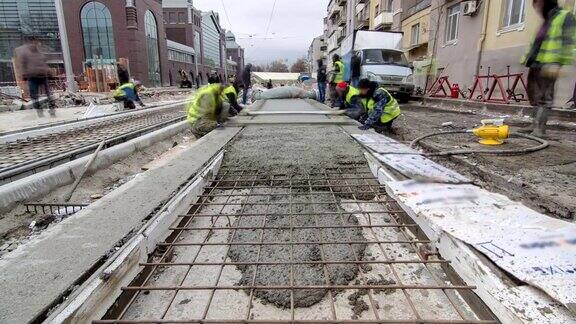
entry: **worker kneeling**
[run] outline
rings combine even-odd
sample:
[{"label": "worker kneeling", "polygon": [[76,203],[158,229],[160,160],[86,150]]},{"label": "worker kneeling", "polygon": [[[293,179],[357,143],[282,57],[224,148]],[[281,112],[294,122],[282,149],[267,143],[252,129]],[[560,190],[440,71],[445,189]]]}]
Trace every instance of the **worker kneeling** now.
[{"label": "worker kneeling", "polygon": [[235,81],[230,85],[224,88],[222,94],[222,98],[223,102],[228,103],[230,107],[229,110],[229,116],[235,116],[242,111],[243,107],[238,104],[238,94],[240,90],[244,88],[243,84],[239,81]]},{"label": "worker kneeling", "polygon": [[364,124],[358,128],[362,130],[367,130],[373,127],[378,133],[387,132],[392,132],[392,123],[401,113],[400,106],[396,100],[384,87],[380,87],[378,83],[370,81],[367,79],[362,79],[359,83],[359,89],[363,104],[366,110],[366,114],[360,118],[360,122]]},{"label": "worker kneeling", "polygon": [[359,121],[361,117],[365,115],[366,111],[362,101],[360,90],[347,84],[346,82],[339,82],[336,87],[336,92],[340,100],[340,109],[346,110],[344,114],[351,118]]},{"label": "worker kneeling", "polygon": [[218,127],[221,127],[228,117],[229,104],[222,101],[224,86],[218,83],[216,84],[212,84],[199,88],[187,105],[187,109],[188,115],[187,120],[191,125],[193,134],[198,138],[202,137]]}]

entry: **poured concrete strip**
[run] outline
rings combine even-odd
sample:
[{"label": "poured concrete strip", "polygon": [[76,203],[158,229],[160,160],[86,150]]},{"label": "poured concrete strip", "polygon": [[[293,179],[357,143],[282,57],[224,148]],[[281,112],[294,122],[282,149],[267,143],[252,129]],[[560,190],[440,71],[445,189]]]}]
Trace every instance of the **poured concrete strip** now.
[{"label": "poured concrete strip", "polygon": [[180,101],[174,103],[164,104],[148,108],[131,111],[126,111],[110,114],[103,116],[94,117],[63,122],[50,125],[46,125],[19,130],[0,134],[0,144],[3,143],[13,142],[17,140],[65,131],[75,128],[80,128],[88,126],[92,124],[127,116],[135,116],[180,106],[183,108],[184,101]]},{"label": "poured concrete strip", "polygon": [[336,110],[330,111],[295,111],[297,110],[292,111],[288,110],[289,111],[255,111],[251,112],[249,111],[248,110],[247,115],[255,115],[253,116],[260,115],[290,115],[294,114],[301,115],[342,115],[344,111],[343,110],[337,111]]},{"label": "poured concrete strip", "polygon": [[138,263],[148,262],[148,257],[154,250],[158,242],[164,239],[170,233],[169,228],[177,219],[178,215],[185,214],[192,204],[196,203],[204,188],[218,171],[222,163],[224,152],[220,152],[206,168],[199,174],[182,190],[158,213],[124,246],[118,251],[61,305],[54,311],[46,321],[50,323],[67,323],[71,322],[86,323],[96,318],[102,318],[122,292],[121,287],[126,286],[139,274],[142,269]]},{"label": "poured concrete strip", "polygon": [[81,277],[120,243],[132,232],[138,231],[144,220],[152,215],[162,206],[207,164],[241,129],[229,127],[211,133],[199,140],[190,148],[168,164],[144,173],[80,212],[49,229],[0,259],[0,292],[0,322],[13,323],[23,323],[46,311],[55,301]]},{"label": "poured concrete strip", "polygon": [[443,231],[428,218],[420,216],[403,203],[401,198],[390,189],[390,184],[403,180],[385,167],[370,153],[365,153],[373,173],[381,184],[385,186],[388,193],[431,240],[436,248],[443,258],[450,261],[451,265],[466,284],[476,286],[475,292],[497,317],[504,323],[513,323],[536,322],[540,323],[549,322],[567,323],[574,321],[574,314],[540,290],[530,285],[519,286],[509,278],[507,274],[493,264],[484,256],[464,242]]},{"label": "poured concrete strip", "polygon": [[[42,196],[59,187],[73,183],[90,158],[90,155],[85,157],[63,164],[53,168],[7,184],[0,187],[0,212],[5,212],[14,207],[17,203],[31,200]],[[136,151],[146,148],[158,142],[171,137],[187,129],[189,126],[186,120],[139,137],[118,145],[116,145],[101,152],[92,166],[89,171],[95,171],[106,167],[132,154]]]}]

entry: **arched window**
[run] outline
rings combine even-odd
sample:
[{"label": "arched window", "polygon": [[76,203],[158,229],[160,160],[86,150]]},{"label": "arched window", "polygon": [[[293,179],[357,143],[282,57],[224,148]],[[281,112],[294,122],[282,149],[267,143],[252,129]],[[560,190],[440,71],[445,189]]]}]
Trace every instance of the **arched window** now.
[{"label": "arched window", "polygon": [[156,19],[153,14],[149,9],[145,15],[145,29],[147,49],[148,61],[148,69],[149,79],[152,86],[160,86],[160,73],[159,50],[157,23]]},{"label": "arched window", "polygon": [[96,1],[92,1],[85,4],[81,11],[81,22],[83,37],[85,57],[87,62],[91,62],[96,58],[101,59],[103,63],[115,61],[116,57],[113,31],[111,14],[107,7],[101,3]]}]

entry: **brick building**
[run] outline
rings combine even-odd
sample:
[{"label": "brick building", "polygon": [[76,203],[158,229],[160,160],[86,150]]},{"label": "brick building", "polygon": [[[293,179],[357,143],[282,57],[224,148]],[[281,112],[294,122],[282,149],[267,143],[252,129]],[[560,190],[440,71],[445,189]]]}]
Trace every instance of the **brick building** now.
[{"label": "brick building", "polygon": [[[194,76],[194,80],[198,77],[200,83],[206,83],[206,73],[210,71],[203,66],[201,57],[203,52],[202,27],[202,13],[194,8],[190,0],[164,0],[163,5],[164,23],[166,31],[166,35],[168,40],[193,48],[195,53],[193,66],[187,71]],[[172,70],[172,75],[175,81],[175,75]]]},{"label": "brick building", "polygon": [[96,1],[86,0],[63,0],[64,11],[74,74],[79,75],[84,73],[86,67],[95,66],[113,66],[118,59],[125,58],[129,60],[129,69],[132,77],[147,86],[160,86],[169,84],[166,35],[164,26],[161,0],[100,0]]}]

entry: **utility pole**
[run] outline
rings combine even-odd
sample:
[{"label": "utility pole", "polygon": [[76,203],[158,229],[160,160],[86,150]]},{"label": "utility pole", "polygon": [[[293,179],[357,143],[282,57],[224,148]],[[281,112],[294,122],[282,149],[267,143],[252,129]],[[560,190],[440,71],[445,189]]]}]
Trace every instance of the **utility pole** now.
[{"label": "utility pole", "polygon": [[69,45],[62,2],[62,0],[55,0],[55,6],[57,17],[61,46],[63,58],[66,77],[66,87],[67,91],[72,92],[76,92],[77,88],[72,67]]}]

